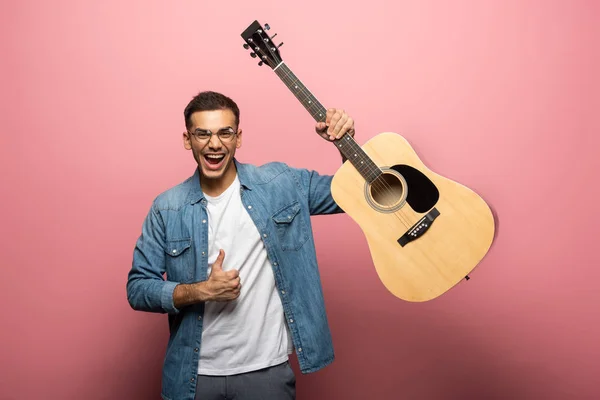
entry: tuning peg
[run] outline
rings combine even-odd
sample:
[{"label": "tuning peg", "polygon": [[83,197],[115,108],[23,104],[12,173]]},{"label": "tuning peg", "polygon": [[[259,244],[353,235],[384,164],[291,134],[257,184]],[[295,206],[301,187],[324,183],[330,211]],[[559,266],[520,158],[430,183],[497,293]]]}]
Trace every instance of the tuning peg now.
[{"label": "tuning peg", "polygon": [[244,49],[249,49],[249,45],[245,43],[243,45]]},{"label": "tuning peg", "polygon": [[271,39],[275,38],[277,35],[277,33],[275,33],[272,37],[271,35]]},{"label": "tuning peg", "polygon": [[257,57],[256,53],[253,52],[251,53],[250,54],[252,58],[256,58]]},{"label": "tuning peg", "polygon": [[277,48],[281,47],[284,43],[283,42],[281,43],[277,46]]},{"label": "tuning peg", "polygon": [[270,27],[268,23],[265,23],[264,29],[266,30],[266,31],[270,29]]},{"label": "tuning peg", "polygon": [[263,62],[261,61],[259,61],[258,65],[261,66],[263,65]]}]

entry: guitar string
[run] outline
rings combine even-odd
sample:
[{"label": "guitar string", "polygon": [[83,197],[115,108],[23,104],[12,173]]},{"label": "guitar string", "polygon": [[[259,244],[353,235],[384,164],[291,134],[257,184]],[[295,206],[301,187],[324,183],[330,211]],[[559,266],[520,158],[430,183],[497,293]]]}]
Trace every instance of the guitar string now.
[{"label": "guitar string", "polygon": [[[282,63],[278,69],[282,71],[282,78],[287,78],[287,83],[293,84],[295,89],[297,85],[298,91],[291,90],[294,94],[299,93],[303,93],[308,100],[309,94],[313,99],[314,96],[308,89],[304,90],[303,87],[304,86],[298,78],[294,79],[293,74],[288,67],[289,73],[283,67],[286,63]],[[392,196],[392,198],[396,197],[393,192],[391,186],[388,185],[383,178],[383,171],[376,166],[376,168],[382,174],[373,181],[372,186],[374,187],[374,191],[379,193],[386,192]],[[403,210],[401,209],[397,212],[392,212],[403,224],[407,229],[410,225],[410,222],[406,218],[410,217],[407,215],[402,215]],[[314,109],[312,105],[305,106],[314,117],[320,110]],[[368,173],[374,173],[375,171],[367,164]],[[288,84],[288,88],[292,89],[291,85]],[[278,71],[274,71],[281,76]],[[359,150],[362,151],[362,150],[359,145]]]}]

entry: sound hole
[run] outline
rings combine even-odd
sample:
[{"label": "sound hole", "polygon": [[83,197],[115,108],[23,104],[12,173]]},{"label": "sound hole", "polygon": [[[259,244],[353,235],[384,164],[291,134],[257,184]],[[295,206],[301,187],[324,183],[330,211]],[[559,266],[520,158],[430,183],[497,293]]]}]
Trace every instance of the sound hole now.
[{"label": "sound hole", "polygon": [[400,178],[391,173],[384,173],[370,185],[370,192],[371,196],[376,203],[386,208],[394,206],[402,200],[404,192],[404,188]]}]

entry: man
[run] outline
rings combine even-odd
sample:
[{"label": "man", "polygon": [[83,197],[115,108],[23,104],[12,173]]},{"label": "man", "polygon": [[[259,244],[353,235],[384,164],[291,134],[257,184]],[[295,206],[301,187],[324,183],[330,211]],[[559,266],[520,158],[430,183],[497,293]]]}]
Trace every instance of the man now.
[{"label": "man", "polygon": [[[128,275],[127,296],[132,309],[168,314],[170,334],[163,367],[162,397],[169,400],[256,399],[295,399],[295,377],[287,357],[295,349],[302,373],[314,372],[332,363],[334,356],[315,253],[310,216],[343,212],[333,200],[330,190],[332,177],[274,162],[259,167],[239,162],[234,154],[242,144],[238,105],[231,99],[216,92],[200,92],[186,107],[184,113],[186,128],[182,138],[185,149],[191,150],[197,165],[194,175],[156,197],[144,222],[134,250],[132,267]],[[315,129],[325,139],[332,140],[346,133],[354,135],[354,122],[343,110],[329,109],[324,122],[317,123]]]}]

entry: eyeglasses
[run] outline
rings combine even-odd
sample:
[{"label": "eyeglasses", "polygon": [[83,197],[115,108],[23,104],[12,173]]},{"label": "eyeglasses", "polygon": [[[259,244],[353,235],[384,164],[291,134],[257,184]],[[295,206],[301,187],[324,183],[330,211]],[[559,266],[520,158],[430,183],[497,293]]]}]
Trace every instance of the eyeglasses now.
[{"label": "eyeglasses", "polygon": [[[201,143],[205,143],[211,140],[212,136],[214,133],[209,130],[196,129],[195,131],[191,132],[188,131],[188,133],[195,137],[196,140]],[[223,143],[227,143],[232,141],[235,136],[236,136],[237,132],[230,128],[219,130],[216,134]]]}]

